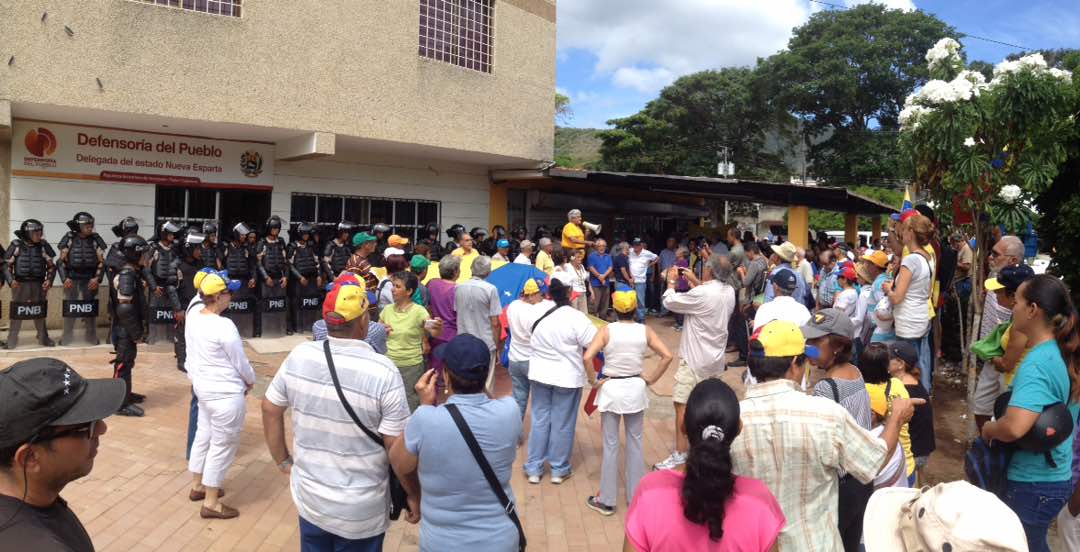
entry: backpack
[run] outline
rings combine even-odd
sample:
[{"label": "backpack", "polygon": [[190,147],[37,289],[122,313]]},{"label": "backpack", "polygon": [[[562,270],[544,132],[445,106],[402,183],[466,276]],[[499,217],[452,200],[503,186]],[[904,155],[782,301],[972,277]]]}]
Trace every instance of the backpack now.
[{"label": "backpack", "polygon": [[1014,449],[1015,448],[999,442],[990,445],[979,436],[965,454],[964,468],[966,480],[977,487],[992,493],[1004,500],[1007,477],[1007,471]]}]

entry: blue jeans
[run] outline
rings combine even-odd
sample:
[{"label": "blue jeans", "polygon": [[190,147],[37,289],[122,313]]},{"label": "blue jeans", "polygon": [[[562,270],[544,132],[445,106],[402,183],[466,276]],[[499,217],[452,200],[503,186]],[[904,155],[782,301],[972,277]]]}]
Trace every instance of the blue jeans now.
[{"label": "blue jeans", "polygon": [[537,382],[531,382],[532,395],[531,428],[529,438],[527,460],[523,468],[527,475],[542,475],[545,461],[550,464],[552,476],[567,476],[571,471],[570,461],[574,442],[576,421],[582,392],[580,388],[561,388]]},{"label": "blue jeans", "polygon": [[190,455],[194,440],[198,421],[198,401],[192,389],[189,413],[186,453],[186,459],[190,459]]},{"label": "blue jeans", "polygon": [[1004,501],[1018,516],[1024,528],[1030,552],[1049,552],[1050,549],[1047,542],[1047,534],[1049,526],[1067,502],[1073,491],[1071,481],[1030,483],[1015,482],[1010,480],[1007,483]]},{"label": "blue jeans", "polygon": [[635,283],[634,287],[637,297],[637,302],[638,306],[637,311],[637,320],[642,323],[645,321],[646,303],[646,295],[647,283],[643,282],[641,283]]},{"label": "blue jeans", "polygon": [[347,539],[328,532],[308,522],[300,516],[299,523],[301,538],[301,552],[381,552],[383,548],[384,533],[364,539]]},{"label": "blue jeans", "polygon": [[932,392],[932,375],[934,362],[931,344],[932,329],[928,329],[927,333],[919,338],[905,338],[897,337],[897,341],[903,341],[909,343],[914,346],[918,354],[918,365],[920,369],[920,381],[928,393]]},{"label": "blue jeans", "polygon": [[524,419],[526,412],[530,388],[530,380],[528,379],[529,365],[529,361],[510,361],[508,368],[512,384],[512,394],[519,407],[522,419]]}]

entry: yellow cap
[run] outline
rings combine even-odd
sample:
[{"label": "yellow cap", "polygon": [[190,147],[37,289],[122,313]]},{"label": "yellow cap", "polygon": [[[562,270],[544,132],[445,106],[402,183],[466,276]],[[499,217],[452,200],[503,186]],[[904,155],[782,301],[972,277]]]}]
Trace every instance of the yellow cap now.
[{"label": "yellow cap", "polygon": [[883,269],[887,267],[889,260],[888,256],[883,250],[875,250],[865,254],[860,258],[866,260]]},{"label": "yellow cap", "polygon": [[762,326],[751,336],[751,340],[756,340],[762,345],[765,357],[791,357],[801,355],[806,352],[806,341],[803,334],[798,325],[792,322],[783,320],[775,320]]},{"label": "yellow cap", "polygon": [[196,289],[200,289],[202,282],[206,276],[213,272],[203,271],[198,271],[194,276],[193,280],[193,284]]},{"label": "yellow cap", "polygon": [[227,280],[217,273],[209,273],[204,276],[199,284],[199,290],[205,296],[215,295],[226,290],[235,291],[239,288],[240,282],[235,280]]},{"label": "yellow cap", "polygon": [[[887,416],[890,407],[891,399],[885,394],[887,384],[873,384],[867,383],[865,386],[869,396],[871,410],[876,414],[882,417]],[[900,380],[893,378],[891,382],[892,389],[895,390],[899,387],[903,388],[903,384]],[[893,396],[898,396],[895,392]]]},{"label": "yellow cap", "polygon": [[1000,281],[996,278],[990,278],[985,280],[984,284],[986,291],[995,291],[1005,289],[1006,286],[999,282]]},{"label": "yellow cap", "polygon": [[638,306],[637,295],[634,290],[627,290],[623,291],[616,291],[612,297],[612,304],[616,311],[626,314],[635,310]]},{"label": "yellow cap", "polygon": [[523,289],[524,295],[532,295],[540,292],[540,287],[535,279],[528,279],[525,283]]},{"label": "yellow cap", "polygon": [[[328,324],[349,322],[363,315],[368,309],[367,291],[359,285],[345,284],[334,287],[326,296],[323,306],[324,321]],[[342,318],[340,322],[325,317],[331,312],[335,313]]]}]

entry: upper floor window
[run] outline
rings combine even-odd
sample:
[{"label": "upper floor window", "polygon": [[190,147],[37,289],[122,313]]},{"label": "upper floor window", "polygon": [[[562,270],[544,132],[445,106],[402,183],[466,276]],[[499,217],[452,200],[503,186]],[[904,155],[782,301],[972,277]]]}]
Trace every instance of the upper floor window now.
[{"label": "upper floor window", "polygon": [[494,0],[420,0],[419,55],[481,72],[491,73],[493,64],[493,34]]},{"label": "upper floor window", "polygon": [[140,2],[166,6],[205,13],[211,14],[237,17],[241,17],[241,6],[242,0],[135,0]]}]

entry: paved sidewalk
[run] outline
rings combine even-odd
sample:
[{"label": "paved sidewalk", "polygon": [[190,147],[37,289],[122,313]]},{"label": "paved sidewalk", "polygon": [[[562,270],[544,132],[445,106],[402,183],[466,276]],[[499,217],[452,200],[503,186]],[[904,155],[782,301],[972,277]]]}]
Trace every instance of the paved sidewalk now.
[{"label": "paved sidewalk", "polygon": [[[134,374],[134,389],[147,395],[144,418],[109,417],[107,434],[103,436],[92,474],[67,486],[63,495],[86,526],[98,551],[299,550],[297,518],[286,479],[273,465],[263,440],[259,403],[264,389],[285,355],[281,353],[261,354],[247,348],[261,382],[247,399],[248,413],[239,453],[224,485],[228,493],[225,502],[242,512],[239,518],[225,521],[200,519],[198,504],[187,501],[191,480],[184,458],[190,390],[186,376],[177,370],[172,352],[161,345],[151,348],[141,345]],[[574,477],[561,486],[552,485],[546,476],[540,486],[528,485],[521,470],[526,448],[520,447],[512,483],[526,527],[530,551],[577,551],[622,550],[625,501],[621,493],[617,516],[603,517],[584,506],[586,497],[598,491],[602,448],[599,417],[579,415],[573,461]],[[673,412],[669,398],[654,395],[645,422],[645,459],[651,463],[668,456],[673,438]],[[112,377],[108,349],[54,349],[44,353],[65,360],[85,377]],[[418,550],[418,527],[395,521],[387,533],[385,551]],[[669,320],[654,324],[675,352],[679,336],[670,331]],[[43,351],[5,353],[0,358],[0,368],[19,359],[42,355]],[[509,377],[502,370],[495,386],[499,395],[510,394]],[[660,381],[657,390],[670,389],[670,382]],[[674,364],[665,379],[673,377]]]}]

